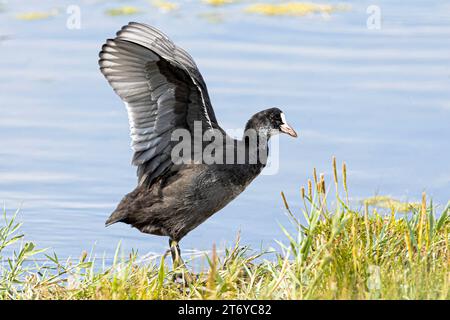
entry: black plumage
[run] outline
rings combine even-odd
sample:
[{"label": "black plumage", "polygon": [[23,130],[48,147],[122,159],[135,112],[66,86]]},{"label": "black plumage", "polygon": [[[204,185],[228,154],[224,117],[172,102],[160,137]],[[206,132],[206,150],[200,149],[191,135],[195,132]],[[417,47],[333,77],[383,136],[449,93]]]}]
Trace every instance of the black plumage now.
[{"label": "black plumage", "polygon": [[[265,165],[264,157],[268,154],[268,138],[281,131],[296,137],[295,131],[287,125],[284,115],[278,108],[267,109],[256,114],[247,122],[246,131],[255,130],[257,144],[252,148],[249,138],[245,137],[241,140],[232,140],[219,126],[211,104],[205,83],[192,58],[182,49],[178,47],[166,36],[151,26],[132,22],[122,28],[114,39],[107,40],[101,50],[99,63],[101,71],[115,91],[125,103],[127,108],[134,154],[132,163],[138,167],[138,185],[135,190],[125,196],[107,221],[106,225],[121,222],[127,223],[145,233],[169,237],[174,262],[179,258],[178,242],[189,232],[225,206],[245,189],[250,182],[261,172]],[[174,162],[171,153],[177,143],[170,138],[176,129],[183,129],[193,132],[196,121],[201,123],[202,132],[216,132],[226,138],[217,146],[225,149],[224,155],[244,150],[244,161],[225,164],[200,162],[179,164]],[[232,141],[231,145],[225,143],[227,139]],[[206,142],[200,146],[205,148]]]}]

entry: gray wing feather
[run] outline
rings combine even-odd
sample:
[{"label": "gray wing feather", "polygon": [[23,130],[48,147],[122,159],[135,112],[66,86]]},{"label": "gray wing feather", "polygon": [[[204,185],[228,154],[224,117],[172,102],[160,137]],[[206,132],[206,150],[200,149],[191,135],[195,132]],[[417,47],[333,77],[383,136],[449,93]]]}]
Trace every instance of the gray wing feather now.
[{"label": "gray wing feather", "polygon": [[117,37],[120,38],[134,39],[132,41],[150,49],[174,65],[188,72],[188,74],[192,77],[192,81],[200,88],[201,95],[200,99],[202,100],[204,107],[202,114],[207,122],[212,122],[211,125],[213,126],[217,125],[217,121],[209,97],[206,85],[200,72],[192,57],[183,49],[177,46],[162,32],[148,25],[134,22],[130,22],[127,26],[125,26],[117,33]]},{"label": "gray wing feather", "polygon": [[191,130],[194,121],[202,121],[204,129],[219,128],[209,98],[206,86],[200,73],[193,59],[182,49],[178,47],[166,36],[159,31],[147,25],[132,22],[119,31],[115,39],[110,39],[103,45],[99,61],[100,69],[114,90],[125,103],[129,120],[132,150],[134,150],[133,163],[138,166],[139,182],[151,184],[158,176],[170,168],[172,164],[170,157],[172,147],[171,134],[176,128],[185,128]]}]

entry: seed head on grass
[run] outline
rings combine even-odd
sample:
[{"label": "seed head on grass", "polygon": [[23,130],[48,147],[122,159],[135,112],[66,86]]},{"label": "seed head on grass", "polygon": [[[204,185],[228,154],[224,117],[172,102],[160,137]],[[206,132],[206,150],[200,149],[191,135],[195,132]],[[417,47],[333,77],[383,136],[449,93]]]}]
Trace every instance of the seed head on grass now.
[{"label": "seed head on grass", "polygon": [[343,185],[346,197],[346,202],[348,206],[349,203],[348,191],[347,180],[347,169],[346,164],[347,163],[343,162],[342,169]]},{"label": "seed head on grass", "polygon": [[308,197],[311,201],[312,199],[312,182],[309,178],[308,180]]},{"label": "seed head on grass", "polygon": [[318,181],[316,168],[313,168],[313,176],[314,182],[316,189],[317,191],[319,187],[319,183]]},{"label": "seed head on grass", "polygon": [[323,173],[321,173],[320,176],[319,187],[319,191],[321,194],[325,194],[326,193],[325,178]]},{"label": "seed head on grass", "polygon": [[336,157],[334,156],[332,157],[332,161],[333,171],[334,181],[337,186],[338,183],[338,179],[336,163]]}]

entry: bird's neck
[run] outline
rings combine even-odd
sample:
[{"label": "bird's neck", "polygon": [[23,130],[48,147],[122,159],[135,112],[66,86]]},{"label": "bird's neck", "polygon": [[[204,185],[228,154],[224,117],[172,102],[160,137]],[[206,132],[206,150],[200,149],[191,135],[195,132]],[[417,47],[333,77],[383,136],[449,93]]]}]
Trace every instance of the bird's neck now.
[{"label": "bird's neck", "polygon": [[267,131],[261,130],[253,125],[253,124],[250,120],[246,126],[243,138],[242,140],[245,146],[246,153],[247,153],[246,157],[247,159],[246,163],[258,166],[263,167],[267,164],[267,160],[269,151],[268,142],[270,137]]}]

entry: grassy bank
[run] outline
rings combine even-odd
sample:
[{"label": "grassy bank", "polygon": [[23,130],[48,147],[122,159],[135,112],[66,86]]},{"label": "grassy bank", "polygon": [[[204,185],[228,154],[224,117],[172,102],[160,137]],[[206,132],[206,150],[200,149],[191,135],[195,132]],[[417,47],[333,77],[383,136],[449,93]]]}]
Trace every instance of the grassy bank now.
[{"label": "grassy bank", "polygon": [[76,261],[59,261],[57,255],[47,255],[45,260],[33,261],[34,257],[41,252],[32,243],[25,243],[11,256],[4,256],[7,248],[21,241],[20,226],[13,217],[7,218],[5,213],[4,226],[0,228],[0,256],[3,260],[0,273],[0,299],[351,299],[450,299],[450,259],[449,234],[450,228],[449,207],[437,209],[423,195],[421,204],[407,204],[385,198],[367,200],[354,208],[349,206],[345,164],[339,177],[333,160],[334,181],[327,187],[323,175],[317,176],[315,169],[311,180],[300,192],[299,196],[304,204],[302,208],[290,208],[287,199],[281,194],[288,213],[296,230],[293,234],[285,230],[286,239],[280,241],[280,250],[276,253],[255,252],[239,245],[239,241],[222,255],[216,255],[214,248],[211,254],[205,257],[208,267],[203,270],[195,270],[189,284],[174,280],[174,273],[186,275],[186,270],[181,269],[173,271],[163,258],[156,263],[138,264],[134,253],[127,259],[116,258],[112,267],[101,268],[102,261],[97,261],[84,254]]}]

